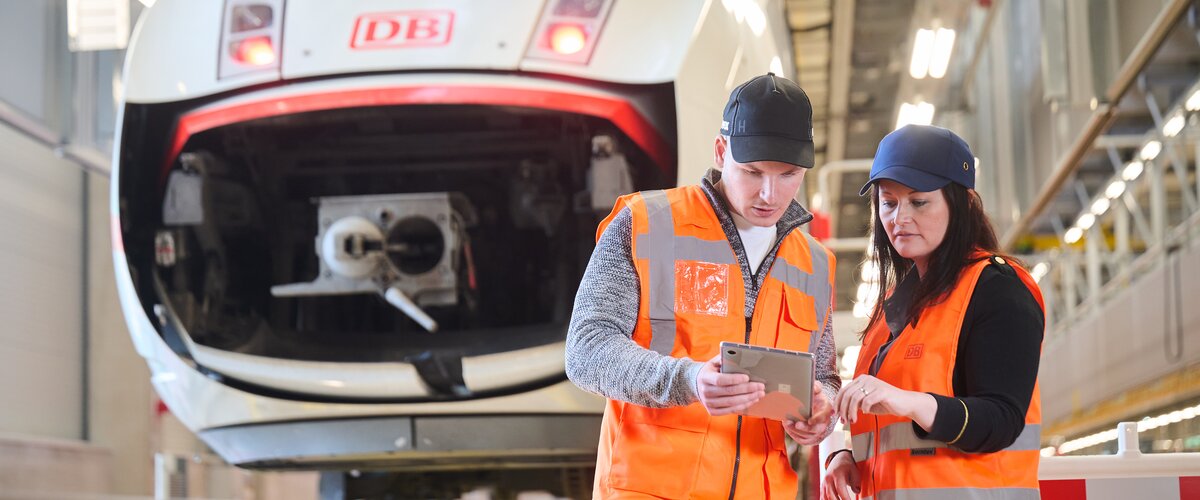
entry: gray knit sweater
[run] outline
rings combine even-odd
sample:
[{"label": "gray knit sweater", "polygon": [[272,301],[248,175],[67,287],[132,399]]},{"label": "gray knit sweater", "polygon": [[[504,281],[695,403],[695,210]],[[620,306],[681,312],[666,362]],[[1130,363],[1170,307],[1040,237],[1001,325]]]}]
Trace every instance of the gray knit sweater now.
[{"label": "gray knit sweater", "polygon": [[[640,286],[633,259],[631,245],[632,217],[628,207],[615,216],[600,238],[588,264],[577,293],[566,342],[566,371],[569,378],[582,389],[609,398],[655,408],[686,405],[696,401],[696,379],[703,361],[665,356],[637,345],[632,339],[639,308]],[[702,181],[702,186],[740,263],[746,292],[744,316],[751,317],[757,294],[775,258],[779,243],[791,231],[812,220],[812,215],[793,201],[777,224],[778,241],[760,265],[758,275],[752,275],[741,240],[723,197],[713,186],[719,180],[719,172],[711,169]],[[832,320],[828,322],[814,355],[817,377],[823,385],[826,396],[832,401],[841,384],[836,368],[836,352],[831,329]],[[833,416],[826,434],[832,430]]]}]

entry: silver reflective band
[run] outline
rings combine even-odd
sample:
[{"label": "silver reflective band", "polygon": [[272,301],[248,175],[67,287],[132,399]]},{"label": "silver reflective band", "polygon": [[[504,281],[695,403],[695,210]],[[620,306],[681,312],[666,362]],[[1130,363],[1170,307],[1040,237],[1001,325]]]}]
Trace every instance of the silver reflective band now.
[{"label": "silver reflective band", "polygon": [[1040,499],[1040,491],[1035,488],[1012,488],[927,488],[880,491],[875,497],[864,497],[860,500],[1036,500]]},{"label": "silver reflective band", "polygon": [[852,449],[853,457],[856,462],[862,462],[873,456],[873,432],[868,432],[852,436]]},{"label": "silver reflective band", "polygon": [[[719,264],[737,264],[737,260],[727,240],[705,240],[691,236],[673,236],[674,260],[698,261]],[[648,234],[637,234],[638,258],[646,258],[647,255],[642,249],[647,247],[654,238]]]},{"label": "silver reflective band", "polygon": [[1006,451],[1019,451],[1040,450],[1042,433],[1040,424],[1026,424],[1021,433],[1013,443],[1004,449]]},{"label": "silver reflective band", "polygon": [[828,257],[824,250],[811,235],[801,232],[807,241],[810,253],[813,273],[807,273],[781,257],[777,258],[771,269],[770,276],[814,299],[814,314],[818,319],[816,332],[810,339],[809,352],[814,352],[822,334],[830,307],[830,296],[833,288],[829,282],[830,273]]},{"label": "silver reflective band", "polygon": [[[952,448],[943,442],[918,438],[915,433],[910,422],[899,422],[887,426],[880,430],[880,454],[898,450],[903,450],[937,448]],[[1040,449],[1041,428],[1040,424],[1027,424],[1013,444],[1007,447],[1002,451],[1028,451]],[[873,442],[873,431],[852,436],[853,455],[856,462],[864,461],[874,455]]]},{"label": "silver reflective band", "polygon": [[669,355],[673,349],[676,336],[676,329],[674,309],[675,286],[674,275],[674,223],[669,201],[664,190],[656,190],[643,193],[643,198],[646,204],[648,217],[648,246],[646,254],[649,261],[649,278],[648,309],[651,326],[651,337],[649,349],[664,355]]},{"label": "silver reflective band", "polygon": [[[880,449],[878,453],[882,454],[897,450],[904,450],[938,448],[954,448],[941,441],[922,439],[917,436],[910,422],[906,421],[888,425],[880,430]],[[1030,424],[1025,426],[1021,433],[1014,442],[1002,451],[1022,451],[1039,450],[1041,432],[1040,425]],[[855,437],[851,441],[857,451],[860,441]],[[869,436],[870,432],[862,435]],[[863,442],[870,444],[869,440]]]}]

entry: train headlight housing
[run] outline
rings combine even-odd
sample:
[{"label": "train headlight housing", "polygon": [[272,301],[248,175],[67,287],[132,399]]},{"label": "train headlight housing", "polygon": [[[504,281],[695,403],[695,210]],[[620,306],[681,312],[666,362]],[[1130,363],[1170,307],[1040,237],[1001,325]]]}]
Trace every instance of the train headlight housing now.
[{"label": "train headlight housing", "polygon": [[218,75],[221,79],[255,73],[279,71],[279,52],[281,48],[281,25],[279,21],[283,15],[284,0],[227,0],[224,11],[221,50],[219,56]]},{"label": "train headlight housing", "polygon": [[538,24],[534,40],[526,54],[526,58],[548,60],[586,65],[592,54],[604,23],[611,9],[614,0],[555,0],[547,3]]}]

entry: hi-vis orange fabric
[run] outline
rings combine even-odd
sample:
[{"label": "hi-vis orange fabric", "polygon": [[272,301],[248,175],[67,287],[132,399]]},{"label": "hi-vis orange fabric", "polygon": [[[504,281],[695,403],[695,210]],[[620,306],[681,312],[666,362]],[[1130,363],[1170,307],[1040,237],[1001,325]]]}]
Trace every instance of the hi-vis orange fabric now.
[{"label": "hi-vis orange fabric", "polygon": [[[632,213],[632,249],[641,290],[640,305],[633,340],[640,345],[666,355],[705,361],[716,355],[722,340],[811,352],[826,323],[833,284],[833,255],[803,233],[794,229],[782,241],[775,260],[759,292],[752,319],[744,316],[746,297],[741,267],[707,198],[699,185],[666,190],[632,194],[619,199],[611,215],[598,227],[597,240],[615,215],[628,206]],[[742,416],[738,446],[739,416],[710,417],[699,401],[687,406],[656,409],[610,400],[604,415],[599,446],[594,497],[598,499],[625,498],[727,498],[736,478],[736,498],[795,498],[798,480],[787,460],[781,422]]]},{"label": "hi-vis orange fabric", "polygon": [[[901,498],[919,500],[979,499],[998,500],[1039,498],[1038,472],[1041,416],[1039,387],[1035,386],[1022,433],[1007,449],[992,453],[966,453],[942,442],[917,438],[911,419],[890,415],[860,414],[856,423],[851,425],[853,452],[862,480],[860,499],[886,499]],[[989,265],[1011,265],[986,254],[976,254],[981,260],[965,268],[947,299],[922,311],[917,328],[909,324],[893,343],[875,376],[901,389],[953,396],[953,376],[959,337],[965,312],[982,271]],[[854,376],[866,374],[890,334],[885,321],[879,321],[867,331]],[[1017,265],[1011,264],[1022,281],[1044,311],[1040,290],[1030,275]]]}]

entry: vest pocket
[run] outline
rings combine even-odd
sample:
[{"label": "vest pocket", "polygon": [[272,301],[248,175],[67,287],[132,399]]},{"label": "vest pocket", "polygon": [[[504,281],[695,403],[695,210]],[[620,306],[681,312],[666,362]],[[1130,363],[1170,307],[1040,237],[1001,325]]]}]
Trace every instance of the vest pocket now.
[{"label": "vest pocket", "polygon": [[695,482],[708,425],[707,412],[698,404],[681,407],[654,409],[625,404],[618,438],[612,449],[609,473],[610,486],[616,489],[639,492],[663,498],[687,498]]},{"label": "vest pocket", "polygon": [[808,351],[811,337],[818,327],[817,323],[813,298],[791,287],[785,287],[781,318],[776,347],[785,349],[801,351]]},{"label": "vest pocket", "polygon": [[675,308],[676,314],[693,314],[709,316],[724,317],[728,315],[729,292],[729,273],[730,265],[696,261],[676,260],[675,265],[676,289]]}]

